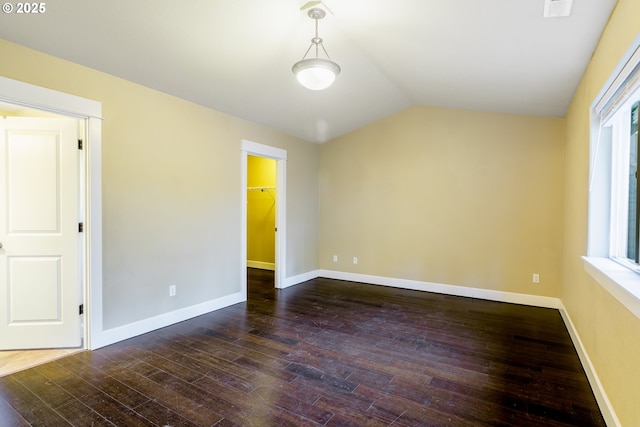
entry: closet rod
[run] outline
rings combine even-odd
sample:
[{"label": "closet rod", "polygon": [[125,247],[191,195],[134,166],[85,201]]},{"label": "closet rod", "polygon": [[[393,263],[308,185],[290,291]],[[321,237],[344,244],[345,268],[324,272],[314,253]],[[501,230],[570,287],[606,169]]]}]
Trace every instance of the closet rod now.
[{"label": "closet rod", "polygon": [[247,190],[252,191],[256,191],[267,192],[275,203],[275,198],[273,194],[272,194],[270,190],[274,190],[277,188],[275,187],[247,187]]},{"label": "closet rod", "polygon": [[275,187],[247,187],[247,190],[252,191],[261,191],[270,190],[274,190],[277,188]]}]

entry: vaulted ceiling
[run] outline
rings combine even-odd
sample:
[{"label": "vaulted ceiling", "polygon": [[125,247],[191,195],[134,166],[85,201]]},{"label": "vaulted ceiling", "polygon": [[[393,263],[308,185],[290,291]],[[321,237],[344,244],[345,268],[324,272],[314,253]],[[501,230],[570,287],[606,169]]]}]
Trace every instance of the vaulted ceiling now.
[{"label": "vaulted ceiling", "polygon": [[520,114],[563,117],[617,0],[574,0],[570,17],[543,18],[543,0],[323,0],[332,13],[319,22],[319,31],[327,51],[343,70],[333,86],[323,92],[309,91],[298,84],[291,71],[292,64],[302,58],[314,33],[314,22],[299,8],[308,2],[300,0],[58,0],[46,2],[46,13],[26,15],[13,13],[0,15],[0,38],[65,59],[228,113],[276,128],[309,141],[323,142],[413,105],[423,105]]}]

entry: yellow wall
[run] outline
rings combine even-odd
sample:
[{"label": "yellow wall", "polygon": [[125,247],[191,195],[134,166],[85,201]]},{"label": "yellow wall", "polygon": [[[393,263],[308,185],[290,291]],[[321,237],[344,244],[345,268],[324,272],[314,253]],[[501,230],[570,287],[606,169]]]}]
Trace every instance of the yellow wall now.
[{"label": "yellow wall", "polygon": [[[254,266],[258,263],[275,264],[275,237],[276,201],[277,194],[275,189],[267,189],[263,191],[255,190],[247,190],[247,261]],[[276,187],[276,160],[255,156],[248,156],[248,164],[247,187],[252,188]]]},{"label": "yellow wall", "polygon": [[[288,197],[292,202],[287,211],[287,251],[286,278],[317,269],[317,146],[269,128],[212,110],[148,88],[4,41],[0,40],[0,75],[9,78],[100,101],[104,119],[102,126],[103,196],[103,322],[106,329],[124,325],[240,292],[243,254],[241,250],[241,140],[245,139],[287,150]],[[177,296],[169,297],[168,286],[177,284]]]},{"label": "yellow wall", "polygon": [[564,263],[561,298],[573,322],[618,417],[623,426],[640,426],[640,371],[638,362],[640,353],[640,320],[631,313],[589,276],[585,273],[581,256],[586,255],[587,240],[589,156],[589,107],[640,30],[640,3],[636,0],[619,0],[575,96],[566,118],[565,206]]},{"label": "yellow wall", "polygon": [[[388,277],[555,297],[559,295],[561,272],[562,201],[564,120],[420,107],[413,107],[322,145],[320,159],[320,268]],[[532,284],[532,273],[540,274],[541,284]],[[332,261],[332,255],[338,255],[338,264]],[[351,263],[354,256],[358,257],[358,265]]]}]

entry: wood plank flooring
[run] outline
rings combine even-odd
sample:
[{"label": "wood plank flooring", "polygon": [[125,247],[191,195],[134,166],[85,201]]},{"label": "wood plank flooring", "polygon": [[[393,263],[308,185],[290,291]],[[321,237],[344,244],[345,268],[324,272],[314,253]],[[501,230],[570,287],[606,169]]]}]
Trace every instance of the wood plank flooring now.
[{"label": "wood plank flooring", "polygon": [[0,378],[0,425],[8,426],[392,426],[601,426],[605,424],[558,311],[319,278],[284,290],[274,290],[272,272],[251,269],[249,276],[249,300],[245,302],[92,352],[85,352]]}]

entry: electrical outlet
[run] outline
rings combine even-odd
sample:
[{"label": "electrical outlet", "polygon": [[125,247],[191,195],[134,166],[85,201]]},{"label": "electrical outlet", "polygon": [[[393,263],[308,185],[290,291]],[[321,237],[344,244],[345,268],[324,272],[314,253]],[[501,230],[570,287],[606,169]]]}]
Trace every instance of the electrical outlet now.
[{"label": "electrical outlet", "polygon": [[358,257],[353,257],[353,264],[358,264]]},{"label": "electrical outlet", "polygon": [[540,278],[539,274],[533,274],[532,278],[532,282],[535,283],[540,283]]},{"label": "electrical outlet", "polygon": [[333,262],[336,263],[338,262],[338,257],[337,255],[333,255]]},{"label": "electrical outlet", "polygon": [[169,288],[169,296],[172,297],[176,295],[176,285],[170,285]]}]

